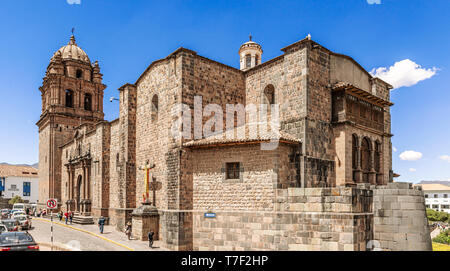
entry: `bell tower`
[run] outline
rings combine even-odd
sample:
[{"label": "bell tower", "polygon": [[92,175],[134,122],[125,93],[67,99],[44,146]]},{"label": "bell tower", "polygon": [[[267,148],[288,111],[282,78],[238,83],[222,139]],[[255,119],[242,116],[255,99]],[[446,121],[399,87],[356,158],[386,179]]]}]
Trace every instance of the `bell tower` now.
[{"label": "bell tower", "polygon": [[261,45],[253,41],[252,40],[252,35],[249,36],[249,41],[245,43],[241,46],[239,50],[240,60],[240,70],[244,70],[244,71],[254,67],[262,63],[261,60],[262,55],[263,51]]},{"label": "bell tower", "polygon": [[91,63],[87,54],[76,44],[75,37],[72,35],[68,44],[59,49],[50,60],[42,85],[39,89],[42,97],[42,110],[40,119],[37,123],[39,130],[39,205],[44,205],[49,197],[61,200],[61,146],[72,139],[75,128],[81,125],[93,125],[104,119],[103,106],[103,94],[106,87],[102,82],[102,76],[98,62]]}]

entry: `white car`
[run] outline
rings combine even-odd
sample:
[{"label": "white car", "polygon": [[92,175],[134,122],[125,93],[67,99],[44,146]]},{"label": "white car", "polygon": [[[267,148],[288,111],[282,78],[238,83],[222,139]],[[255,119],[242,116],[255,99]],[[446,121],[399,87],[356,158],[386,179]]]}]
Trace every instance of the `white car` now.
[{"label": "white car", "polygon": [[17,217],[18,216],[24,216],[28,217],[27,216],[25,212],[20,210],[21,211],[16,211],[12,213],[12,217],[13,219]]},{"label": "white car", "polygon": [[0,234],[3,233],[8,232],[8,230],[6,226],[2,224],[0,224]]},{"label": "white car", "polygon": [[24,229],[28,230],[31,229],[31,220],[25,215],[16,215],[15,217],[14,215],[14,220],[15,220],[19,221],[21,228]]}]

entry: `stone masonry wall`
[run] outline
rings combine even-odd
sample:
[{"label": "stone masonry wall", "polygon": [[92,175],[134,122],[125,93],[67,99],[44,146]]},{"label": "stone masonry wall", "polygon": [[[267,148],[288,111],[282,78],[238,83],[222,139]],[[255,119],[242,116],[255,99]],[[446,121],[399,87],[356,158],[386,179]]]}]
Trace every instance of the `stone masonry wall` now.
[{"label": "stone masonry wall", "polygon": [[412,188],[412,184],[408,183],[390,183],[386,186],[377,186],[374,190],[374,240],[378,241],[381,250],[405,251],[412,250],[432,250],[431,240],[426,213],[424,194],[419,188]]},{"label": "stone masonry wall", "polygon": [[194,250],[336,250],[365,250],[367,242],[372,239],[373,216],[371,212],[372,191],[363,189],[337,187],[339,188],[290,188],[277,190],[277,212],[232,210],[228,211],[216,211],[217,218],[204,218],[204,212],[194,210]]}]

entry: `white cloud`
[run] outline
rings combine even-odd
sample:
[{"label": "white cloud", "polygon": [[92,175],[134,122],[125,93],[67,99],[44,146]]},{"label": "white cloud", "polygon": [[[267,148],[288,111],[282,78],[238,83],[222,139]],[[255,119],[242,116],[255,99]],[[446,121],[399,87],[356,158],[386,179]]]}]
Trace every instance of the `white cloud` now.
[{"label": "white cloud", "polygon": [[414,168],[410,168],[409,171],[411,172],[415,172],[418,171]]},{"label": "white cloud", "polygon": [[412,161],[416,161],[422,158],[422,153],[410,150],[411,151],[406,151],[400,154],[399,156],[401,160]]},{"label": "white cloud", "polygon": [[381,4],[381,0],[367,0],[367,3],[371,5],[374,4]]},{"label": "white cloud", "polygon": [[72,5],[75,4],[80,5],[81,4],[81,0],[66,0],[68,4]]},{"label": "white cloud", "polygon": [[397,148],[395,147],[393,147],[393,152],[397,152]]},{"label": "white cloud", "polygon": [[422,67],[409,59],[405,59],[394,63],[394,65],[388,68],[384,67],[374,68],[370,73],[375,77],[377,77],[389,83],[395,88],[405,87],[409,87],[414,85],[421,81],[428,79],[435,75],[439,68],[434,67],[427,69]]},{"label": "white cloud", "polygon": [[441,160],[445,161],[450,163],[450,156],[448,155],[443,155],[439,157]]}]

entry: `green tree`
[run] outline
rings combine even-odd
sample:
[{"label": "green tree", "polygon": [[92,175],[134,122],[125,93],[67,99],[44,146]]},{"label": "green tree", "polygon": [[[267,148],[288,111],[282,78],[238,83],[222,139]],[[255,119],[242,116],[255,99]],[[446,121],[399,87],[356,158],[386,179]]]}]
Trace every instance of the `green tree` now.
[{"label": "green tree", "polygon": [[16,203],[24,203],[24,201],[21,197],[17,195],[18,196],[13,197],[10,201],[9,199],[9,204],[12,205],[14,205]]}]

